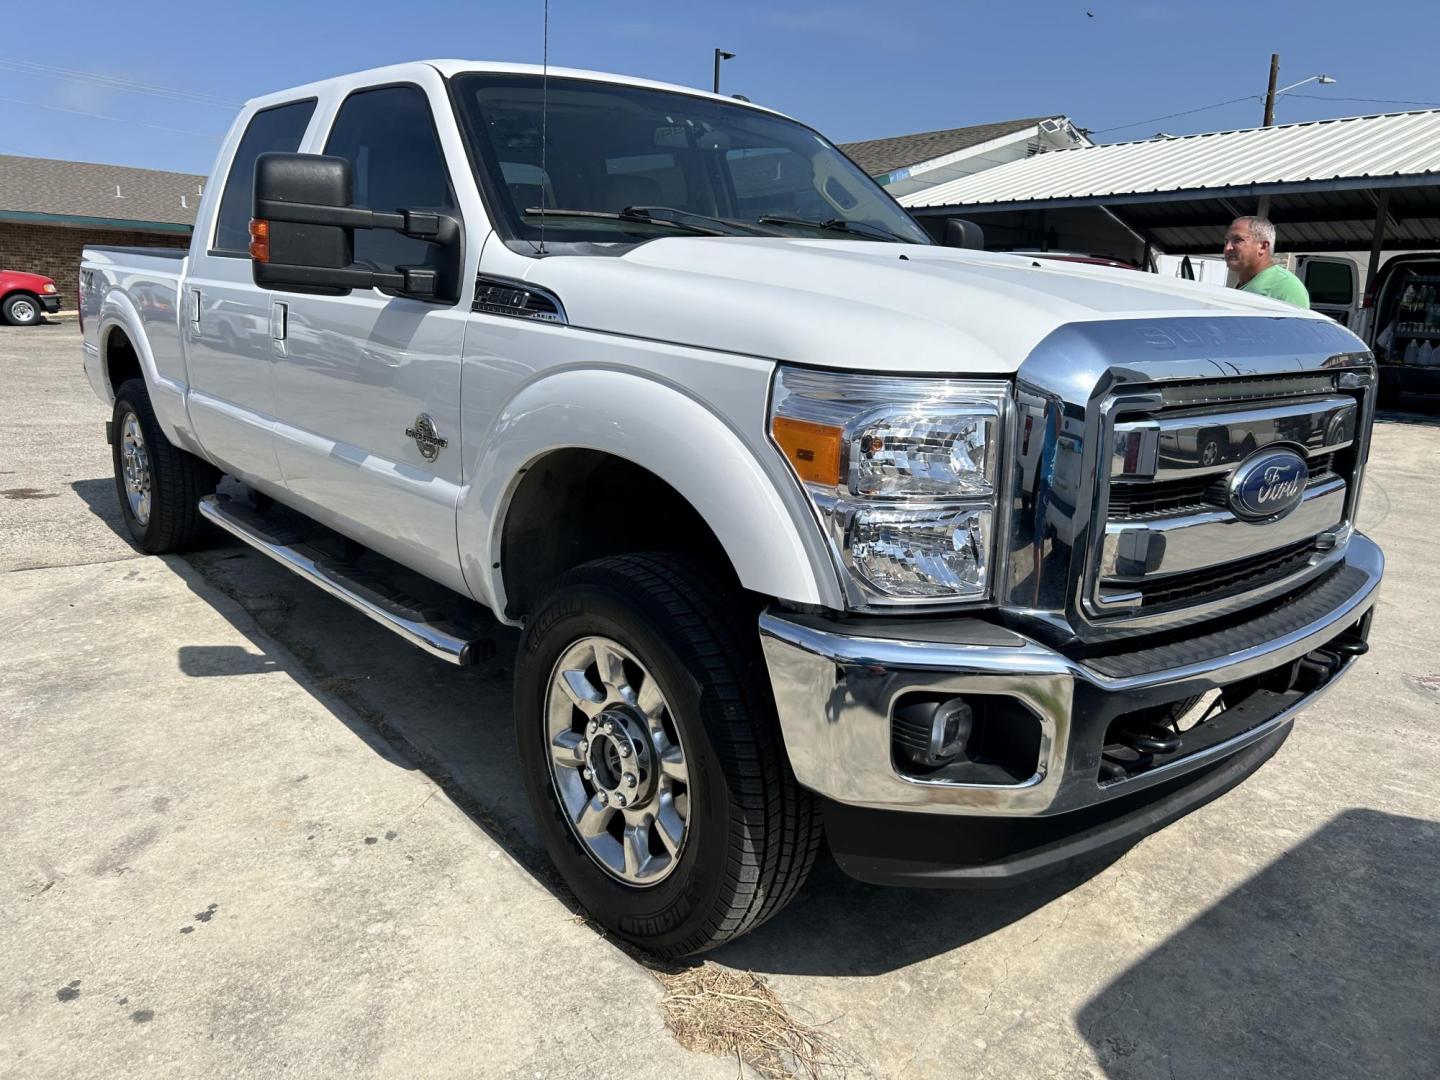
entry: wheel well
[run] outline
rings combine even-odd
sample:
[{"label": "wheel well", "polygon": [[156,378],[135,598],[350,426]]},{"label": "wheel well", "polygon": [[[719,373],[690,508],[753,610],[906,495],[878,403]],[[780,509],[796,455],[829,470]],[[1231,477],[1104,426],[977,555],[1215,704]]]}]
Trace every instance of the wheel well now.
[{"label": "wheel well", "polygon": [[103,347],[104,362],[108,381],[113,396],[124,382],[132,378],[143,378],[143,374],[137,353],[124,331],[118,328],[112,328],[106,338]]},{"label": "wheel well", "polygon": [[703,518],[677,490],[641,466],[603,452],[573,449],[553,452],[529,466],[508,507],[502,535],[501,552],[507,616],[517,619],[531,612],[565,571],[596,558],[639,551],[669,551],[687,556],[727,583],[740,587],[726,551]]},{"label": "wheel well", "polygon": [[27,289],[21,288],[17,288],[0,295],[0,304],[3,304],[13,298],[23,296],[40,303],[40,296]]}]

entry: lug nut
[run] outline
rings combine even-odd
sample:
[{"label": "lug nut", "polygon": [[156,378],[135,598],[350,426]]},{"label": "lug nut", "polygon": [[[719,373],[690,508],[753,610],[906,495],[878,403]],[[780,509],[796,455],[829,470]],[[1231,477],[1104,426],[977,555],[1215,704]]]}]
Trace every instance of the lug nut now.
[{"label": "lug nut", "polygon": [[626,806],[626,797],[622,794],[617,793],[615,797],[616,805],[622,808]]},{"label": "lug nut", "polygon": [[613,721],[607,721],[604,729],[607,735],[613,736],[615,733],[615,726]]},{"label": "lug nut", "polygon": [[632,748],[628,742],[623,742],[619,744],[618,749],[619,755],[623,758],[629,757],[632,752]]},{"label": "lug nut", "polygon": [[576,748],[577,757],[578,756],[583,758],[588,752],[589,745],[587,740],[582,739]]},{"label": "lug nut", "polygon": [[588,767],[582,769],[582,777],[584,780],[589,781],[593,779],[593,771]]},{"label": "lug nut", "polygon": [[633,788],[637,787],[637,779],[635,775],[631,773],[626,773],[623,778],[627,787]]},{"label": "lug nut", "polygon": [[598,732],[598,722],[592,719],[589,722],[587,726],[587,732],[592,736]]},{"label": "lug nut", "polygon": [[603,806],[608,805],[609,799],[607,794],[604,790],[597,793],[598,802]]}]

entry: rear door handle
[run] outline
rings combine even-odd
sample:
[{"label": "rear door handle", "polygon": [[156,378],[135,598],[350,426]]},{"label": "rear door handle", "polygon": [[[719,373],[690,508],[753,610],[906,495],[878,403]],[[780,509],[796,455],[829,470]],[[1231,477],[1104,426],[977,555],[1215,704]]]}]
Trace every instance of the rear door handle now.
[{"label": "rear door handle", "polygon": [[200,328],[201,320],[201,290],[193,288],[190,292],[190,320],[193,327],[197,330]]}]

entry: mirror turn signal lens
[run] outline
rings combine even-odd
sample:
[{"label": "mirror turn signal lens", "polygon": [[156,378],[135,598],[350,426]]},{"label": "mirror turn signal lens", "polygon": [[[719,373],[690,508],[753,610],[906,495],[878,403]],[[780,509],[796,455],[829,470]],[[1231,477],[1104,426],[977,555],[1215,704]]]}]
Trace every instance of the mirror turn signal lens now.
[{"label": "mirror turn signal lens", "polygon": [[775,417],[772,423],[773,436],[802,481],[834,487],[839,484],[841,473],[842,428],[784,417]]},{"label": "mirror turn signal lens", "polygon": [[267,263],[270,257],[269,246],[269,221],[260,219],[251,219],[249,226],[250,241],[249,248],[249,253],[252,260],[263,263]]}]

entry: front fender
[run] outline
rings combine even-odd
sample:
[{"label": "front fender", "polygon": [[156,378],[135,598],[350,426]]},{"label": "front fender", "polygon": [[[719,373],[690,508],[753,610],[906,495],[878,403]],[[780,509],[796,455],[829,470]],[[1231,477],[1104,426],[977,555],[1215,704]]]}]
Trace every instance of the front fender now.
[{"label": "front fender", "polygon": [[527,467],[548,453],[564,449],[587,449],[613,454],[652,472],[686,498],[718,538],[745,588],[786,601],[843,608],[839,584],[817,527],[777,456],[770,468],[727,422],[679,389],[635,373],[611,370],[569,370],[549,376],[522,389],[501,412],[478,456],[474,483],[460,505],[458,524],[462,568],[472,592],[498,614],[507,606],[499,557],[506,513]]}]

